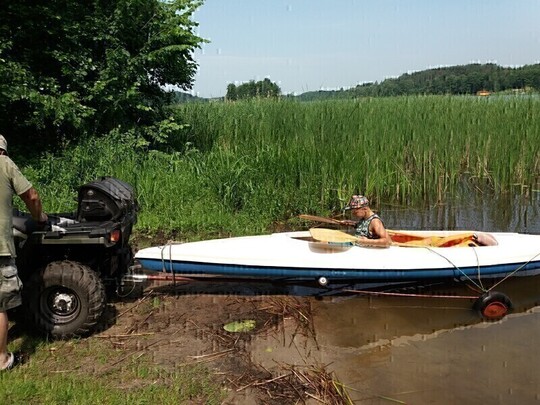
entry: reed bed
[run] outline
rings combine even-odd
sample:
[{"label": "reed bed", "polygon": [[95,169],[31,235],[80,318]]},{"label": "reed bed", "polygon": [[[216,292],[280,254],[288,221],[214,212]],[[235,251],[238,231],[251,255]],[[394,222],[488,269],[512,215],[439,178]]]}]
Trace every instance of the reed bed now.
[{"label": "reed bed", "polygon": [[[241,193],[253,194],[250,185],[256,180],[259,195],[265,199],[264,187],[283,189],[284,202],[294,208],[335,210],[341,208],[350,193],[359,192],[381,199],[404,203],[421,200],[433,202],[457,191],[459,183],[465,178],[488,184],[498,192],[513,192],[516,185],[521,192],[538,187],[540,168],[540,100],[536,98],[483,99],[474,97],[430,97],[415,97],[342,100],[308,103],[263,100],[239,103],[189,104],[178,107],[178,115],[192,126],[185,139],[201,150],[209,151],[228,173],[234,173],[235,189],[223,190],[233,204],[245,204]],[[226,155],[229,164],[222,164]]]},{"label": "reed bed", "polygon": [[170,140],[170,149],[163,151],[148,150],[139,140],[120,134],[104,139],[86,141],[66,148],[58,154],[50,154],[23,169],[44,194],[45,207],[50,212],[66,211],[74,207],[74,193],[79,185],[102,175],[116,176],[134,185],[138,193],[141,209],[137,229],[143,232],[165,231],[191,239],[265,232],[280,223],[290,226],[290,219],[301,213],[325,215],[341,211],[351,193],[361,193],[370,196],[375,203],[415,204],[433,204],[468,193],[487,192],[532,195],[540,190],[540,98],[484,98],[472,97],[426,96],[327,101],[303,103],[287,100],[258,100],[242,102],[191,103],[176,106],[173,113],[178,121],[189,125],[175,138]]}]

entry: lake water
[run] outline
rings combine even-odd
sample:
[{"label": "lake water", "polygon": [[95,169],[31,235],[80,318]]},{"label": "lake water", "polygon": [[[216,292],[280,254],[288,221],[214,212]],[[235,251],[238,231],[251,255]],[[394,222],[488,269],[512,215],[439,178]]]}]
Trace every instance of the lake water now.
[{"label": "lake water", "polygon": [[484,194],[473,194],[451,201],[426,207],[399,207],[383,204],[380,208],[380,213],[387,227],[391,229],[421,229],[476,230],[490,232],[515,232],[540,234],[540,190],[526,197],[519,196]]},{"label": "lake water", "polygon": [[[510,277],[496,288],[512,299],[515,310],[500,321],[484,323],[472,308],[473,300],[464,299],[349,295],[326,296],[322,298],[304,297],[312,308],[314,337],[300,334],[294,321],[286,322],[283,331],[255,336],[249,345],[252,362],[280,374],[279,365],[322,365],[346,386],[350,397],[358,404],[390,404],[394,403],[417,404],[540,404],[540,277]],[[383,205],[376,207],[389,229],[437,229],[532,233],[540,235],[540,193],[536,192],[525,198],[484,194],[426,207],[402,207]],[[243,283],[236,285],[236,289],[221,282],[213,286],[204,283],[181,287],[184,294],[260,295],[263,301],[266,294],[283,294],[281,287],[269,286],[254,287]],[[433,286],[432,292],[444,295],[476,295],[466,285]],[[255,403],[249,395],[236,403]],[[287,292],[302,295],[301,290],[293,290]]]},{"label": "lake water", "polygon": [[[347,388],[354,403],[371,404],[405,403],[410,404],[525,404],[540,403],[540,276],[508,279],[496,288],[510,297],[515,307],[511,314],[496,322],[483,322],[471,308],[471,300],[352,296],[310,299],[314,315],[314,327],[317,345],[301,343],[294,334],[277,342],[267,338],[256,340],[253,350],[255,360],[269,367],[278,362],[296,361],[298,365],[307,359],[326,365]],[[397,207],[389,205],[377,207],[389,229],[471,229],[485,231],[520,232],[540,234],[540,194],[534,193],[526,198],[502,196],[482,196],[430,207]],[[440,293],[471,295],[471,290],[462,285],[441,287]]]},{"label": "lake water", "polygon": [[509,280],[499,289],[511,297],[516,310],[499,322],[481,322],[467,302],[453,300],[379,297],[356,297],[344,300],[330,299],[314,302],[315,326],[321,364],[330,364],[339,379],[350,388],[351,397],[362,403],[391,403],[384,397],[410,404],[477,404],[481,403],[518,404],[530,404],[540,400],[540,307],[537,306],[540,298],[540,277]]}]

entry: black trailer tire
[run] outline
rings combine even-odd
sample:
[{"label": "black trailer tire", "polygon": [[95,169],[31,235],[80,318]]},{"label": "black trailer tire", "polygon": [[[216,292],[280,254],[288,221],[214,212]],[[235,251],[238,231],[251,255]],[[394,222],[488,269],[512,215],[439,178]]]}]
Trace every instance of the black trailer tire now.
[{"label": "black trailer tire", "polygon": [[79,263],[71,261],[56,261],[49,264],[31,277],[24,289],[23,300],[25,307],[26,317],[37,331],[54,338],[65,338],[85,336],[91,333],[99,321],[104,311],[106,304],[105,288],[97,273],[90,268]]},{"label": "black trailer tire", "polygon": [[493,321],[501,319],[508,314],[508,312],[512,310],[513,306],[511,300],[505,294],[494,291],[489,291],[477,299],[474,304],[474,308],[484,320]]}]

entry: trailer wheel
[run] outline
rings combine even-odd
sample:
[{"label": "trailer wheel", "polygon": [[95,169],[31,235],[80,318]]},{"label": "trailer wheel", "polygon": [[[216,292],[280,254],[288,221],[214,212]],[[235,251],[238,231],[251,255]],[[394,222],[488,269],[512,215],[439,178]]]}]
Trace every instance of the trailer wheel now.
[{"label": "trailer wheel", "polygon": [[51,263],[30,278],[28,285],[24,287],[23,299],[26,309],[26,315],[31,324],[39,332],[55,338],[68,338],[76,336],[85,336],[92,332],[102,315],[106,305],[106,297],[104,285],[97,273],[90,268],[76,262],[68,261],[59,261]]},{"label": "trailer wheel", "polygon": [[498,320],[503,318],[512,308],[512,304],[509,298],[505,294],[498,292],[491,292],[491,291],[484,294],[476,300],[474,307],[479,313],[482,318],[486,320]]}]

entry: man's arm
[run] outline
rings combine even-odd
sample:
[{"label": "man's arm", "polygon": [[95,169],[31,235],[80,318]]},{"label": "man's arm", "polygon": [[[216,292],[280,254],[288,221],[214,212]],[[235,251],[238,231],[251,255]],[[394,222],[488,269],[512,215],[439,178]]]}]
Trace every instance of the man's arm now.
[{"label": "man's arm", "polygon": [[48,221],[47,215],[43,212],[42,207],[42,203],[38,193],[33,187],[32,187],[25,192],[19,195],[32,215],[32,218],[39,223],[43,223]]},{"label": "man's arm", "polygon": [[349,226],[354,227],[356,226],[357,222],[353,220],[345,219],[347,220],[340,220],[337,222],[341,225]]},{"label": "man's arm", "polygon": [[392,243],[392,239],[387,232],[381,220],[377,219],[371,220],[370,227],[371,233],[379,239],[369,239],[364,237],[360,238],[358,244],[362,246],[389,247]]}]

